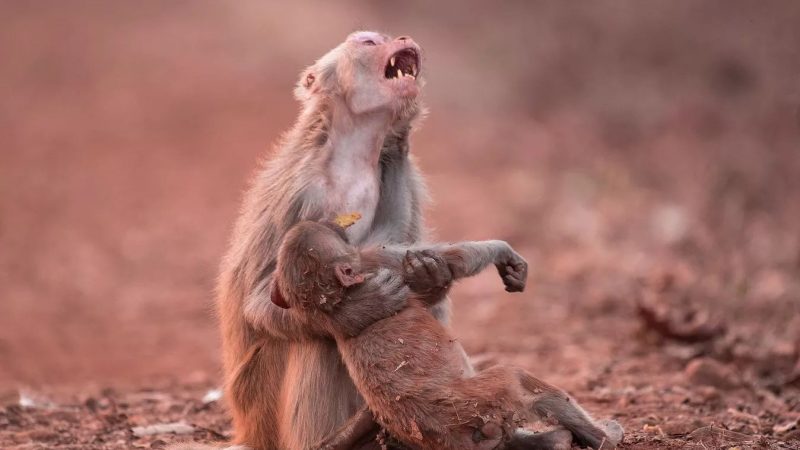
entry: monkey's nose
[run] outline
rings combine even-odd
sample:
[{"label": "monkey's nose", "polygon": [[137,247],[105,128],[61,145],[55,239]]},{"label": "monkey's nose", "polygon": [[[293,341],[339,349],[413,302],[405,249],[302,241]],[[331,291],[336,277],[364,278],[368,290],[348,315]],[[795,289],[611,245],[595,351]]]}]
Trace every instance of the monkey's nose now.
[{"label": "monkey's nose", "polygon": [[409,40],[412,39],[408,36],[400,36],[396,38],[396,40],[405,41],[405,40]]}]

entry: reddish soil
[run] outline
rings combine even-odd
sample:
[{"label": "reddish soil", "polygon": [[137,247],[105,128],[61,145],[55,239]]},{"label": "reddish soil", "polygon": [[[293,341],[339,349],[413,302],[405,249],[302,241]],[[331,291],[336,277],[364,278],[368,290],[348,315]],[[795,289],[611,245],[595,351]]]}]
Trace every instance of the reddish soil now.
[{"label": "reddish soil", "polygon": [[[365,27],[412,35],[425,46],[426,99],[432,113],[414,139],[414,151],[428,179],[434,201],[426,214],[438,240],[506,238],[531,261],[530,289],[522,295],[505,295],[495,274],[487,273],[454,288],[454,331],[471,354],[520,365],[572,392],[596,416],[617,418],[627,429],[625,448],[800,448],[800,88],[800,4],[793,2],[666,2],[639,7],[626,3],[473,5],[421,2],[363,4],[314,1],[281,9],[258,2],[191,3],[53,3],[4,2],[0,8],[0,337],[0,448],[157,448],[181,438],[215,443],[230,437],[229,421],[220,402],[201,399],[219,384],[219,343],[213,315],[213,283],[247,177],[297,112],[290,90],[299,70],[353,29]],[[186,434],[135,435],[134,427],[183,421],[195,427]]]}]

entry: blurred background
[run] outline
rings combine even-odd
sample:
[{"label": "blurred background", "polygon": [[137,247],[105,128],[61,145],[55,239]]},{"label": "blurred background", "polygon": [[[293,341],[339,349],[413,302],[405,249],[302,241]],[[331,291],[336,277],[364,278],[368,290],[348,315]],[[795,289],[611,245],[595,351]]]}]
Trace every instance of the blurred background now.
[{"label": "blurred background", "polygon": [[424,47],[425,100],[431,113],[413,138],[413,151],[427,177],[434,201],[426,217],[440,240],[498,238],[510,240],[532,263],[530,291],[519,297],[505,297],[495,274],[488,273],[455,288],[455,330],[471,353],[494,355],[525,366],[570,389],[596,393],[599,403],[610,388],[616,401],[678,373],[699,356],[721,363],[739,378],[781,400],[793,382],[800,325],[800,3],[791,1],[549,2],[408,2],[357,2],[42,2],[4,1],[0,9],[0,390],[59,385],[141,385],[164,377],[218,380],[220,355],[212,302],[215,277],[249,176],[299,111],[290,93],[299,72],[352,31],[364,28],[411,36]]}]

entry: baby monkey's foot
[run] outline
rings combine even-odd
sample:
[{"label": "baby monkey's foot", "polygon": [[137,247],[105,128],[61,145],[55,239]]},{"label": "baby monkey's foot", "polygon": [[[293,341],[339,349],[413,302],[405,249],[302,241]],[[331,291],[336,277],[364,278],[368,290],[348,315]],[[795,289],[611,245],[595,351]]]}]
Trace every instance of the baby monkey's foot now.
[{"label": "baby monkey's foot", "polygon": [[624,440],[624,431],[621,425],[617,422],[608,418],[607,420],[602,420],[597,423],[598,426],[603,429],[607,437],[600,448],[604,450],[607,449],[613,449]]},{"label": "baby monkey's foot", "polygon": [[518,428],[507,445],[507,450],[568,450],[572,449],[573,436],[571,432],[564,428],[557,428],[552,430],[538,433],[536,433]]}]

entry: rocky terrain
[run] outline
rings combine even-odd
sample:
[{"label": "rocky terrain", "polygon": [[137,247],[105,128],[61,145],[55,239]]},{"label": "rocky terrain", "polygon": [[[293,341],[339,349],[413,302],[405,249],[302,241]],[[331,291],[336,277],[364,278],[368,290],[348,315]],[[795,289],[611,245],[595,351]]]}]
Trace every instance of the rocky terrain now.
[{"label": "rocky terrain", "polygon": [[473,356],[518,364],[568,390],[597,416],[617,418],[628,431],[623,449],[800,448],[800,87],[800,4],[791,1],[530,3],[394,2],[312,2],[280,6],[259,2],[11,3],[0,4],[0,324],[0,449],[160,448],[179,439],[221,443],[230,437],[230,422],[218,397],[220,357],[213,307],[213,283],[248,177],[298,111],[290,92],[298,72],[355,28],[374,28],[415,37],[425,48],[426,101],[431,113],[413,139],[415,156],[426,174],[433,199],[426,216],[436,238],[443,240],[499,238],[508,240],[531,262],[530,287],[523,295],[507,295],[492,272],[467,281],[454,288],[454,332]]}]

